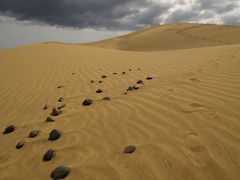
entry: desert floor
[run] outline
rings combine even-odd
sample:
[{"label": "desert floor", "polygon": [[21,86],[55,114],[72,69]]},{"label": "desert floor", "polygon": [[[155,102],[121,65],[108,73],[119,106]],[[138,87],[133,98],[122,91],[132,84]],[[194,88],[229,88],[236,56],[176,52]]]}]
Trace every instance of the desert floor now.
[{"label": "desert floor", "polygon": [[[226,26],[191,24],[172,24],[174,25],[157,26],[128,35],[94,43],[84,44],[68,44],[53,42],[48,42],[10,49],[0,50],[0,129],[2,133],[8,125],[15,125],[15,131],[9,134],[0,134],[0,180],[41,180],[51,179],[50,174],[55,167],[62,165],[70,168],[70,172],[66,179],[77,180],[189,180],[240,180],[240,28],[235,26]],[[46,118],[50,116],[53,107],[57,107],[63,103],[66,105],[59,116],[53,117],[54,122],[45,122]],[[51,161],[46,162],[42,161],[44,153],[51,148],[57,151]],[[61,133],[61,137],[55,141],[49,141],[48,137],[51,129],[58,129]],[[139,84],[139,90],[126,91],[130,85],[134,85],[139,80],[143,80],[143,84]],[[136,145],[136,150],[130,154],[122,153],[128,145]],[[82,101],[89,96],[94,102],[89,106],[83,106]],[[28,138],[29,133],[33,130],[39,130],[39,134],[34,138]],[[25,145],[20,149],[14,148],[19,141],[25,141]],[[106,96],[112,97],[110,101],[102,100]],[[104,91],[99,94],[95,91],[100,88]],[[145,80],[149,76],[153,76],[153,80]],[[63,97],[63,102],[58,102],[59,97]],[[42,109],[47,103],[48,109]],[[105,74],[107,78],[100,78]]]}]

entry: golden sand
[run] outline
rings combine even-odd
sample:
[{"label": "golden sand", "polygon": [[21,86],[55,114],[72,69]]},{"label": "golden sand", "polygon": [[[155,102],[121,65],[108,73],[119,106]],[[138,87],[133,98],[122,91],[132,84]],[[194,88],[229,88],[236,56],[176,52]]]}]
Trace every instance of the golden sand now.
[{"label": "golden sand", "polygon": [[[16,130],[10,134],[0,134],[0,180],[41,180],[51,179],[50,174],[55,167],[62,165],[70,168],[70,173],[66,179],[75,180],[176,180],[240,180],[240,28],[236,26],[225,26],[194,24],[174,24],[150,28],[128,35],[90,44],[74,45],[59,43],[44,43],[0,51],[0,128],[3,132],[5,127],[12,124],[16,126]],[[56,121],[50,123],[44,122],[54,108],[65,102],[65,106],[59,116],[53,117]],[[56,150],[56,154],[51,161],[42,162],[43,154],[50,148]],[[61,137],[55,141],[48,141],[48,135],[52,129],[58,129],[61,133]],[[124,95],[128,87],[135,84],[139,79],[144,81],[138,90],[129,91]],[[129,145],[136,145],[136,150],[131,154],[123,154],[124,148]],[[89,106],[82,106],[82,101],[89,96],[94,102]],[[34,138],[28,138],[29,133],[33,130],[40,130],[39,134]],[[25,145],[20,149],[14,148],[19,141],[26,141]],[[101,100],[106,96],[112,97],[110,101]],[[103,93],[95,93],[98,88],[103,89]],[[152,80],[147,81],[146,76],[153,76]],[[58,103],[59,97],[63,97],[63,101]],[[102,75],[106,74],[107,78],[101,79]],[[47,104],[47,110],[42,109]],[[104,82],[98,84],[99,79]]]}]

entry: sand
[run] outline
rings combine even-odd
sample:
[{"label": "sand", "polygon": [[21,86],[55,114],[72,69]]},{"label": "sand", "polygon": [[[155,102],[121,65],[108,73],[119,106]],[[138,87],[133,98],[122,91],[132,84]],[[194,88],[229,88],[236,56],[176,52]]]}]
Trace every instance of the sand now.
[{"label": "sand", "polygon": [[[61,165],[71,168],[70,172],[66,179],[77,180],[92,180],[96,179],[105,180],[222,180],[240,180],[240,28],[235,26],[225,26],[190,24],[176,24],[172,25],[158,26],[125,36],[95,43],[74,45],[50,42],[3,50],[0,53],[0,130],[14,123],[16,130],[10,134],[0,134],[0,180],[37,180],[50,179],[51,171]],[[54,117],[54,122],[45,122],[53,107],[57,107],[63,103],[66,105],[59,116]],[[56,149],[56,154],[51,160],[46,162],[41,160],[48,149]],[[58,129],[61,133],[61,137],[55,141],[48,141],[49,133],[54,129]],[[134,85],[139,80],[143,80],[143,85],[139,84],[140,89],[125,92],[130,85]],[[132,154],[123,154],[124,148],[132,144],[137,148]],[[83,100],[89,97],[94,101],[90,106],[82,106]],[[27,137],[32,130],[39,130],[39,134],[33,138]],[[19,141],[26,141],[25,145],[20,149],[14,148]],[[101,100],[107,96],[111,97],[110,101]],[[153,80],[146,80],[146,76],[152,76]],[[103,90],[102,94],[95,92],[99,89]],[[58,102],[59,97],[63,97],[63,102]],[[107,78],[101,79],[102,75],[106,74]],[[46,103],[48,108],[43,110]],[[104,83],[97,83],[100,79]],[[94,83],[89,82],[94,79]]]}]

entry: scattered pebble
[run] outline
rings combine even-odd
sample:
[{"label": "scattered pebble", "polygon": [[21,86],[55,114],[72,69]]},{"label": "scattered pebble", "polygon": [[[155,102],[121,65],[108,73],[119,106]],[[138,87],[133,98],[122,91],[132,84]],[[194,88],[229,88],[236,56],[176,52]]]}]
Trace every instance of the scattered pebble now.
[{"label": "scattered pebble", "polygon": [[103,97],[103,101],[104,100],[110,101],[111,99],[111,97],[110,97],[106,96],[108,97]]},{"label": "scattered pebble", "polygon": [[122,74],[126,74],[126,72],[122,72]]},{"label": "scattered pebble", "polygon": [[100,81],[97,82],[102,83],[104,82],[100,80]]},{"label": "scattered pebble", "polygon": [[61,179],[65,179],[63,178],[67,177],[70,172],[70,168],[63,166],[58,166],[58,167],[54,169],[51,173],[51,175],[50,175],[52,179],[56,180]]},{"label": "scattered pebble", "polygon": [[59,110],[65,107],[65,104],[62,104],[56,108]]},{"label": "scattered pebble", "polygon": [[57,87],[59,89],[64,87],[65,86],[61,85]]},{"label": "scattered pebble", "polygon": [[137,148],[133,145],[129,145],[131,146],[127,146],[124,150],[123,153],[133,153],[136,149]]},{"label": "scattered pebble", "polygon": [[93,103],[92,99],[88,98],[86,99],[82,102],[83,107],[84,106],[88,106],[92,104]]},{"label": "scattered pebble", "polygon": [[117,75],[117,73],[115,72],[112,74]]},{"label": "scattered pebble", "polygon": [[149,76],[145,79],[148,80],[152,80],[154,78],[151,76]]},{"label": "scattered pebble", "polygon": [[137,83],[138,84],[143,84],[143,81],[142,80],[138,80]]},{"label": "scattered pebble", "polygon": [[90,83],[94,83],[94,80],[91,80]]},{"label": "scattered pebble", "polygon": [[124,95],[127,95],[127,92],[125,92]]},{"label": "scattered pebble", "polygon": [[55,120],[50,117],[47,117],[46,120],[46,122],[54,122]]},{"label": "scattered pebble", "polygon": [[139,86],[138,85],[134,85],[131,87],[135,90],[138,90],[139,88]]},{"label": "scattered pebble", "polygon": [[46,105],[43,107],[43,111],[44,110],[48,109],[48,105]]},{"label": "scattered pebble", "polygon": [[132,69],[129,69],[129,71],[132,71]]},{"label": "scattered pebble", "polygon": [[25,144],[25,142],[24,141],[20,141],[16,146],[16,149],[21,149]]},{"label": "scattered pebble", "polygon": [[141,70],[139,67],[137,70]]},{"label": "scattered pebble", "polygon": [[51,114],[53,116],[57,116],[61,114],[61,110],[59,110],[55,108],[53,108]]},{"label": "scattered pebble", "polygon": [[58,102],[63,102],[63,97],[60,97],[58,100]]},{"label": "scattered pebble", "polygon": [[42,160],[45,161],[50,161],[53,157],[54,155],[55,157],[56,152],[52,149],[50,149],[47,151],[46,152],[44,155]]},{"label": "scattered pebble", "polygon": [[72,73],[72,75],[75,75],[75,73]]},{"label": "scattered pebble", "polygon": [[36,137],[39,133],[39,131],[38,130],[34,130],[29,133],[29,137],[32,138]]},{"label": "scattered pebble", "polygon": [[3,130],[3,134],[7,134],[11,133],[15,130],[15,126],[13,125],[9,125],[11,126],[6,127],[4,131]]},{"label": "scattered pebble", "polygon": [[133,87],[134,86],[129,86],[127,90],[127,91],[131,91],[134,90]]},{"label": "scattered pebble", "polygon": [[102,76],[100,77],[104,79],[108,77],[106,75],[102,75]]},{"label": "scattered pebble", "polygon": [[100,89],[99,89],[95,92],[98,93],[102,93],[104,91]]},{"label": "scattered pebble", "polygon": [[54,140],[52,141],[59,139],[61,135],[61,133],[56,129],[54,129],[50,132],[48,140],[49,139],[50,140]]}]

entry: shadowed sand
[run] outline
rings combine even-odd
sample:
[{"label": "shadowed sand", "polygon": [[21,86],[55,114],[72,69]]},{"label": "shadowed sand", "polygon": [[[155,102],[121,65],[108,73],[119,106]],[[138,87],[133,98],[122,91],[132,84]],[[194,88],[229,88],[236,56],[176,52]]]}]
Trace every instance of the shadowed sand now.
[{"label": "shadowed sand", "polygon": [[[45,43],[4,50],[0,51],[0,130],[4,131],[5,127],[15,124],[15,131],[9,134],[0,134],[0,180],[32,179],[36,180],[49,179],[52,170],[61,165],[71,169],[66,179],[77,180],[81,179],[90,180],[98,179],[111,180],[191,180],[196,179],[227,180],[235,180],[240,179],[240,46],[240,27],[191,24],[176,24],[155,27],[122,37],[89,45],[71,45],[60,43]],[[46,122],[53,108],[61,105],[65,105],[58,116],[53,116],[54,122]],[[48,141],[49,133],[54,129],[58,129],[61,133],[61,137],[55,141]],[[42,159],[48,149],[54,149],[57,154],[45,163]],[[128,87],[136,84],[139,79],[143,81],[137,90],[129,91],[125,94]],[[128,145],[134,145],[137,149],[132,153],[128,154],[122,153]],[[94,102],[89,106],[83,106],[82,101],[89,97]],[[28,138],[29,133],[33,130],[39,130],[39,134],[34,138]],[[14,147],[21,141],[26,142],[20,150]],[[102,97],[110,97],[110,101],[105,101]],[[149,76],[153,76],[152,80],[145,80]],[[97,89],[102,89],[102,93],[96,93]],[[63,102],[57,102],[61,96]],[[102,79],[103,74],[108,77]]]}]

